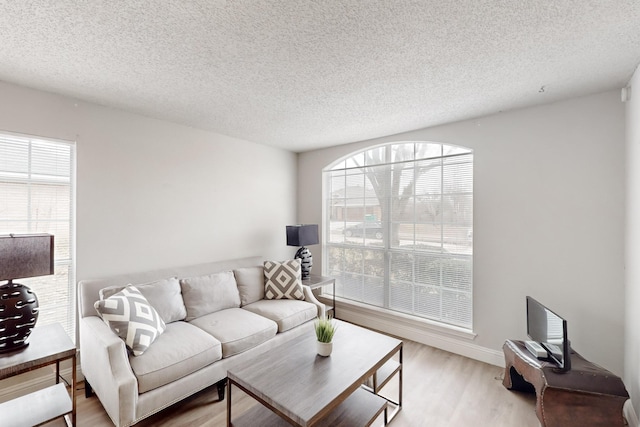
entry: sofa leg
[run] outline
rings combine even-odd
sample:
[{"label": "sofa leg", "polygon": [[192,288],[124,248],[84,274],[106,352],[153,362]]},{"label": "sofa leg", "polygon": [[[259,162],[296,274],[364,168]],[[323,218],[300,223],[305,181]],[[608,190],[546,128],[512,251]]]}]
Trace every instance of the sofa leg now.
[{"label": "sofa leg", "polygon": [[223,401],[225,396],[225,392],[227,380],[225,379],[216,383],[219,399],[219,401]]},{"label": "sofa leg", "polygon": [[89,382],[85,379],[85,398],[89,398],[93,396],[93,391],[91,386]]}]

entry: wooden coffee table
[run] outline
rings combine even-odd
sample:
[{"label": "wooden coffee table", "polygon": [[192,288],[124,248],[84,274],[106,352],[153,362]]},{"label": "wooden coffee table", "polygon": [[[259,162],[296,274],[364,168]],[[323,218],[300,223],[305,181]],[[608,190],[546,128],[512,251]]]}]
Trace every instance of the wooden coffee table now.
[{"label": "wooden coffee table", "polygon": [[[323,357],[317,355],[315,334],[310,327],[309,333],[292,340],[266,353],[239,367],[230,369],[228,375],[227,425],[236,427],[260,425],[265,426],[295,425],[300,426],[368,426],[384,412],[387,424],[387,406],[394,406],[393,417],[401,409],[402,397],[402,341],[397,339],[344,322],[336,321],[338,325],[331,356]],[[256,405],[233,420],[232,413],[232,386],[236,386],[263,405]],[[380,387],[397,374],[399,383],[399,400],[395,402],[376,394]],[[361,386],[369,377],[374,377],[375,390]]]}]

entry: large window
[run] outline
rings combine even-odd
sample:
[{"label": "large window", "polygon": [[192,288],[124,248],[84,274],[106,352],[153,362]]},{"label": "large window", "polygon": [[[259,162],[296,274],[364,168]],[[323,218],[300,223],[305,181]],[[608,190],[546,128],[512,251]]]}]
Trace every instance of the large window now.
[{"label": "large window", "polygon": [[473,153],[471,149],[429,142],[404,142],[378,146],[352,155],[326,168],[324,172],[325,217],[324,236],[324,273],[336,277],[336,295],[343,298],[468,329],[472,328]]},{"label": "large window", "polygon": [[0,234],[46,233],[53,234],[55,243],[54,256],[54,275],[15,280],[19,283],[25,284],[34,290],[38,298],[40,310],[37,325],[43,325],[58,322],[62,325],[71,338],[75,340],[74,231],[74,166],[75,144],[67,142],[0,133]]}]

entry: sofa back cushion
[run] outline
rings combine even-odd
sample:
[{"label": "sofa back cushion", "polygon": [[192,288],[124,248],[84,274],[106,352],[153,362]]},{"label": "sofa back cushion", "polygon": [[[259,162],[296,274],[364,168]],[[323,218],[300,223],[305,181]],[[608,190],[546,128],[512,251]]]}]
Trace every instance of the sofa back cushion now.
[{"label": "sofa back cushion", "polygon": [[185,321],[190,321],[207,314],[213,313],[228,308],[236,308],[240,307],[240,298],[235,278],[232,271],[227,271],[207,275],[180,279],[182,294],[187,313]]},{"label": "sofa back cushion", "polygon": [[263,268],[262,266],[258,266],[254,267],[248,267],[236,269],[234,271],[234,275],[236,280],[242,307],[244,306],[264,299],[265,290]]},{"label": "sofa back cushion", "polygon": [[[177,321],[184,320],[186,316],[186,310],[182,296],[180,284],[176,277],[169,278],[148,283],[134,285],[158,313],[165,323],[169,323]],[[125,287],[115,286],[100,289],[100,299],[105,299],[121,291]]]},{"label": "sofa back cushion", "polygon": [[263,262],[264,258],[260,256],[250,256],[252,257],[241,258],[202,263],[193,265],[157,269],[143,272],[120,274],[103,278],[83,279],[78,282],[78,313],[81,318],[98,315],[94,307],[94,302],[100,299],[99,294],[100,289],[112,286],[125,286],[131,283],[148,283],[154,281],[161,280],[168,277],[190,277],[224,271],[229,271],[237,268],[255,266],[261,266]]}]

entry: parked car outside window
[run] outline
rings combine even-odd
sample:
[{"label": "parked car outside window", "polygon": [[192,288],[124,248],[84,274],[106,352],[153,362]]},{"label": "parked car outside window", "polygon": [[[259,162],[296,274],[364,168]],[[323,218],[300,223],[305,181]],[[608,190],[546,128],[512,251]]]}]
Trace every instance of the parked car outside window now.
[{"label": "parked car outside window", "polygon": [[380,222],[364,222],[355,225],[349,226],[344,228],[343,232],[346,237],[372,237],[378,239],[382,239],[383,235],[382,227]]}]

